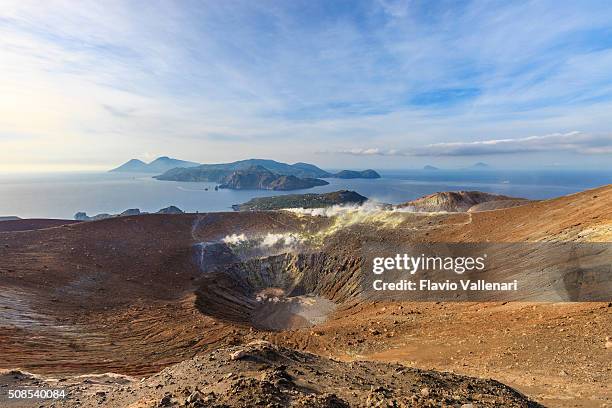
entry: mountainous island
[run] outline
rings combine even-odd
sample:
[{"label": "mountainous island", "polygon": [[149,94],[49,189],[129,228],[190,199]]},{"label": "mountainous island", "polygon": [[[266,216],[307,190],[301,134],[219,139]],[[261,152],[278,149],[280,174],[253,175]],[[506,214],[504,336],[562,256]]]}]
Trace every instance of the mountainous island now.
[{"label": "mountainous island", "polygon": [[149,163],[146,163],[138,159],[132,159],[120,166],[109,171],[111,172],[140,173],[162,173],[174,168],[180,167],[185,168],[197,166],[200,164],[198,163],[161,156]]},{"label": "mountainous island", "polygon": [[165,157],[161,157],[148,164],[136,159],[133,159],[110,171],[115,172],[143,172],[154,173],[162,173],[153,177],[158,180],[167,181],[196,182],[211,182],[220,184],[219,188],[237,189],[294,190],[329,184],[320,178],[358,179],[376,179],[381,177],[376,171],[369,169],[361,171],[345,170],[335,173],[331,173],[309,163],[300,162],[293,164],[289,164],[267,159],[248,159],[227,163],[201,164]]},{"label": "mountainous island", "polygon": [[301,178],[316,178],[329,177],[331,174],[321,169],[314,165],[306,163],[296,163],[292,165],[272,160],[260,159],[249,159],[229,163],[209,164],[204,164],[194,167],[185,168],[181,167],[171,169],[160,175],[153,177],[159,180],[170,181],[205,182],[210,182],[223,183],[225,178],[232,175],[236,171],[244,171],[256,167],[261,167],[279,175],[289,175]]},{"label": "mountainous island", "polygon": [[262,166],[252,166],[247,169],[234,171],[229,176],[225,177],[219,187],[221,189],[235,189],[237,190],[248,189],[276,190],[280,191],[302,189],[330,184],[323,180],[315,178],[300,178],[294,175],[281,175],[273,172]]},{"label": "mountainous island", "polygon": [[346,205],[350,204],[357,205],[361,205],[368,199],[354,191],[341,190],[333,192],[320,194],[291,194],[269,197],[260,197],[254,198],[245,203],[233,205],[232,208],[236,211],[264,211],[291,208],[322,208],[334,205]]},{"label": "mountainous island", "polygon": [[381,177],[376,171],[369,169],[361,171],[345,170],[335,173],[331,173],[309,163],[300,162],[293,164],[289,164],[267,159],[248,159],[228,163],[204,164],[175,159],[164,156],[148,163],[137,159],[133,159],[110,171],[126,173],[161,173],[153,177],[158,180],[167,181],[196,182],[207,182],[220,183],[219,188],[236,189],[293,190],[325,185],[330,183],[320,179],[325,178],[354,179],[376,179]]},{"label": "mountainous island", "polygon": [[195,167],[183,168],[174,168],[165,172],[165,173],[154,177],[159,180],[175,181],[210,182],[223,182],[223,179],[229,176],[235,171],[246,170],[255,166],[259,166],[279,175],[294,176],[301,178],[341,178],[345,179],[354,178],[380,178],[380,176],[376,171],[369,169],[363,171],[343,170],[337,173],[330,173],[312,164],[300,162],[293,164],[289,164],[267,159],[249,159],[229,163],[211,164],[203,164]]}]

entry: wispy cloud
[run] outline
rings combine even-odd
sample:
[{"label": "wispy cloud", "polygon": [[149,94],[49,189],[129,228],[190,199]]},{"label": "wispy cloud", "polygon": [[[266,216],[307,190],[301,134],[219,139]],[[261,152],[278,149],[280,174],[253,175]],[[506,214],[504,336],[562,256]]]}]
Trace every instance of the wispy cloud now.
[{"label": "wispy cloud", "polygon": [[510,139],[496,139],[467,142],[456,142],[438,143],[402,150],[392,149],[388,150],[377,148],[358,148],[346,150],[337,150],[332,153],[360,156],[481,156],[507,154],[545,152],[557,152],[561,151],[582,154],[612,154],[612,134],[598,135],[591,135],[576,131],[572,132]]},{"label": "wispy cloud", "polygon": [[386,150],[378,148],[354,148],[354,149],[331,151],[324,151],[318,152],[324,154],[343,154],[357,156],[389,156],[406,155],[398,150]]},{"label": "wispy cloud", "polygon": [[590,135],[575,131],[563,134],[559,133],[540,136],[534,136],[512,139],[498,139],[470,142],[441,143],[431,144],[421,148],[414,149],[410,154],[418,156],[474,156],[525,153],[562,151],[583,154],[604,154],[612,152],[612,135]]}]

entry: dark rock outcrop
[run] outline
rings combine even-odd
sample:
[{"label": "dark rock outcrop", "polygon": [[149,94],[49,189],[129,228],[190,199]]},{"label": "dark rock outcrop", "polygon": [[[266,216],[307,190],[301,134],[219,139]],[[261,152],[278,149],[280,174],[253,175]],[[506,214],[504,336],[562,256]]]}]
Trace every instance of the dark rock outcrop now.
[{"label": "dark rock outcrop", "polygon": [[[257,406],[266,407],[291,407],[332,408],[399,406],[422,407],[446,406],[491,408],[496,407],[521,408],[539,408],[543,406],[514,389],[495,380],[464,376],[451,373],[408,367],[403,365],[370,361],[345,362],[259,340],[218,349],[171,366],[152,376],[139,379],[114,374],[90,375],[65,378],[61,384],[67,395],[62,401],[62,407],[102,406],[110,408],[146,406],[157,407],[211,407],[244,408]],[[48,378],[14,370],[0,377],[13,388],[26,388],[39,387]],[[55,402],[47,400],[35,405],[45,407],[56,406]]]},{"label": "dark rock outcrop", "polygon": [[334,205],[341,205],[352,204],[361,205],[368,199],[354,191],[342,190],[334,192],[319,194],[292,194],[270,197],[262,197],[254,198],[245,203],[232,206],[236,211],[250,211],[273,210],[288,208],[319,208],[328,207]]}]

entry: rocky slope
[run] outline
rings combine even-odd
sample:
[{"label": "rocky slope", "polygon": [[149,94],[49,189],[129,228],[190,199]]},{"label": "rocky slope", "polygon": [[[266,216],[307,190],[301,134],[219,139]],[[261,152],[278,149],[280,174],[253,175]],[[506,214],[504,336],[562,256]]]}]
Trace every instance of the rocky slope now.
[{"label": "rocky slope", "polygon": [[494,208],[503,208],[516,205],[524,204],[528,201],[524,199],[475,191],[460,191],[456,192],[439,192],[397,205],[396,208],[405,209],[420,212],[435,212],[439,211],[454,212],[464,212],[469,211],[473,206],[475,210],[491,209],[492,206],[487,207],[481,206],[480,208],[475,206],[485,203],[503,201],[505,206],[499,206]]},{"label": "rocky slope", "polygon": [[468,212],[489,211],[515,207],[521,206],[526,204],[531,200],[521,199],[510,199],[506,200],[502,199],[487,201],[469,207]]},{"label": "rocky slope", "polygon": [[341,190],[336,192],[317,194],[292,194],[270,197],[262,197],[254,198],[244,203],[232,206],[235,211],[253,211],[274,210],[292,208],[318,208],[329,207],[335,205],[362,205],[367,199],[367,198],[353,191]]},{"label": "rocky slope", "polygon": [[[194,381],[206,395],[245,395],[256,400],[265,394],[287,396],[268,391],[267,385],[254,381],[234,387],[233,378],[262,378],[268,369],[250,371],[216,350],[231,347],[240,352],[247,342],[264,339],[279,346],[320,354],[320,367],[310,375],[304,366],[295,371],[285,364],[293,382],[303,384],[318,397],[330,392],[351,405],[367,404],[370,388],[384,387],[398,400],[432,394],[430,406],[439,406],[446,391],[458,392],[454,375],[430,388],[403,376],[394,382],[385,377],[394,366],[365,363],[364,367],[382,367],[360,376],[370,383],[350,377],[339,362],[326,363],[328,357],[353,363],[349,371],[359,372],[357,360],[383,360],[428,370],[449,371],[501,381],[544,404],[554,406],[604,406],[611,403],[608,385],[612,380],[609,364],[611,351],[612,309],[607,302],[426,302],[378,300],[360,296],[360,263],[368,249],[392,249],[425,242],[612,242],[612,185],[578,194],[492,211],[429,214],[393,211],[363,211],[352,209],[324,217],[283,211],[133,216],[30,231],[0,232],[0,368],[20,368],[37,373],[57,374],[82,402],[80,406],[130,406],[154,406],[171,393],[164,403],[180,404],[195,391]],[[482,380],[468,383],[483,395],[457,394],[462,405],[472,398],[474,407],[501,398],[499,384]],[[112,372],[136,376],[156,374],[165,368],[169,369],[138,383],[130,379],[73,379],[70,375]],[[548,268],[531,276],[530,297],[551,291],[541,280],[552,275]],[[196,370],[183,378],[170,366],[185,360],[186,368],[197,354]],[[9,386],[19,375],[5,375],[0,382]],[[594,262],[590,257],[577,271],[589,269]],[[507,404],[528,402],[506,396]],[[325,365],[338,363],[338,369],[328,370]],[[220,361],[220,368],[202,363]],[[179,389],[190,387],[188,396]],[[564,286],[563,278],[553,283]]]},{"label": "rocky slope", "polygon": [[64,379],[61,383],[45,378],[37,378],[19,372],[7,373],[0,378],[3,383],[10,382],[11,387],[42,386],[48,388],[60,386],[69,392],[69,398],[55,402],[36,401],[37,406],[71,407],[98,406],[119,408],[154,407],[266,407],[274,408],[295,407],[313,408],[378,407],[386,406],[413,407],[452,406],[463,407],[510,407],[533,408],[541,406],[515,390],[495,381],[406,367],[402,365],[371,362],[359,362],[345,363],[275,345],[268,342],[256,341],[245,345],[218,350],[207,355],[193,358],[165,369],[159,373],[141,381],[127,377],[107,376]]}]

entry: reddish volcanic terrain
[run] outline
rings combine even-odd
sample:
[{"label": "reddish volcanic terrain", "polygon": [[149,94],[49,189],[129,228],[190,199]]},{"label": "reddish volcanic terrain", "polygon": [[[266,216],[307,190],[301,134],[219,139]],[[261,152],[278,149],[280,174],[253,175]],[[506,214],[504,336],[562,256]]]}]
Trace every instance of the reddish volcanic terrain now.
[{"label": "reddish volcanic terrain", "polygon": [[[146,380],[151,392],[125,379],[135,393],[127,394],[118,380],[102,386],[105,398],[94,397],[98,389],[91,385],[81,391],[83,401],[111,406],[154,406],[170,391],[175,405],[192,393],[196,379],[189,370],[207,370],[216,375],[199,385],[202,394],[231,395],[238,381],[249,398],[276,395],[281,407],[289,401],[297,406],[332,406],[334,391],[339,399],[352,405],[366,405],[367,398],[391,401],[394,399],[415,406],[451,404],[456,381],[466,381],[468,391],[458,393],[456,401],[474,406],[534,406],[527,398],[496,383],[412,369],[442,370],[482,378],[493,378],[548,406],[604,406],[612,403],[608,384],[612,383],[612,306],[607,302],[377,302],[359,292],[363,243],[375,241],[391,246],[402,243],[442,242],[612,242],[612,185],[552,200],[531,202],[516,207],[463,213],[355,212],[327,216],[288,211],[126,216],[93,222],[31,223],[27,231],[0,230],[0,369],[19,369],[53,377],[111,372],[131,376],[151,375],[175,363],[186,361]],[[262,366],[242,365],[228,357],[256,339],[307,352],[321,358],[267,346],[252,352]],[[373,361],[400,363],[410,368],[410,381],[403,383],[382,373],[398,368]],[[32,384],[35,380],[27,376],[4,375],[3,382]],[[186,397],[165,378],[166,373],[179,379],[176,383],[193,388]],[[532,291],[536,298],[560,300],[534,283]],[[324,378],[339,378],[335,387],[316,385],[318,369]],[[351,368],[327,357],[349,363],[358,360],[368,361],[351,374]],[[210,363],[209,353],[219,350],[219,364]],[[279,385],[277,377],[289,371],[289,383]],[[372,383],[359,382],[350,375],[370,378]],[[79,406],[74,400],[65,400],[65,406]],[[219,377],[219,387],[211,386],[212,379]],[[390,392],[371,393],[380,386]],[[276,387],[266,394],[265,389],[271,383]]]},{"label": "reddish volcanic terrain", "polygon": [[43,229],[72,224],[79,222],[79,221],[70,220],[54,219],[19,219],[13,220],[0,221],[0,232],[8,232],[23,231]]}]

